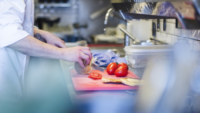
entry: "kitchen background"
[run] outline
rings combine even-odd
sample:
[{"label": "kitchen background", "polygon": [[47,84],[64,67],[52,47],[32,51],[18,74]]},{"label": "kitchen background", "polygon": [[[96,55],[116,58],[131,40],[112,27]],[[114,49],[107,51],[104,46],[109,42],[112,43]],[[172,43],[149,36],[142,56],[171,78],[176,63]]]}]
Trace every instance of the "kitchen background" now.
[{"label": "kitchen background", "polygon": [[[107,48],[97,47],[95,48],[90,46],[91,51],[93,49],[97,50],[102,48],[102,52],[98,50],[98,52],[105,53],[108,49],[124,51],[123,41],[123,33],[116,29],[114,29],[118,26],[125,28],[126,25],[128,31],[138,39],[143,40],[147,40],[150,38],[155,38],[163,42],[170,44],[174,44],[180,38],[185,38],[190,45],[191,49],[198,51],[200,50],[200,44],[198,40],[200,40],[200,32],[197,30],[187,30],[176,28],[176,19],[170,19],[162,20],[164,19],[156,20],[129,20],[127,23],[122,20],[118,18],[110,18],[107,25],[104,25],[105,16],[108,9],[112,7],[109,0],[69,0],[71,1],[63,0],[35,0],[35,16],[36,26],[42,29],[52,32],[56,35],[62,39],[66,41],[66,43],[71,42],[75,42],[78,40],[87,40],[88,43],[121,43],[122,46],[117,47],[116,45]],[[69,67],[73,65],[62,61],[59,62],[55,60],[51,61],[51,59],[42,59],[32,58],[31,63],[33,64],[29,71],[31,76],[35,77],[36,74],[41,82],[43,80],[45,83],[40,82],[46,85],[41,85],[37,84],[39,88],[42,86],[47,86],[43,89],[50,89],[57,86],[53,84],[49,85],[49,80],[56,80],[57,75],[62,75],[62,72],[60,68],[60,62],[64,71],[66,77],[70,77],[68,71]],[[142,77],[144,69],[134,69],[134,73],[140,77]],[[146,54],[142,57],[137,54],[129,59],[135,59],[139,61],[147,56]],[[187,73],[181,73],[178,80],[182,80]],[[39,69],[46,71],[35,71],[35,68],[40,64]],[[159,62],[156,59],[156,68],[161,67]],[[68,89],[72,88],[70,82],[66,82]],[[195,64],[190,60],[186,60],[186,64]],[[160,77],[162,74],[158,73],[159,69],[156,69],[155,73]],[[44,75],[48,78],[47,82],[44,76],[41,80],[40,76]],[[108,32],[104,33],[104,28],[109,28]],[[155,83],[165,83],[163,82],[159,82],[157,78]],[[49,66],[54,66],[56,67],[51,67],[51,71],[49,71]],[[180,92],[182,86],[176,91]],[[115,39],[122,39],[121,41],[116,41]],[[184,68],[179,72],[185,72]],[[35,90],[35,94],[37,94],[39,90]],[[151,91],[144,94],[148,94],[155,91]],[[34,79],[30,79],[32,82],[34,84]],[[66,78],[66,81],[69,80],[70,81],[70,78]],[[41,89],[42,92],[43,90],[46,94],[46,90]],[[72,94],[75,92],[69,90]],[[59,91],[51,91],[56,93]],[[150,68],[154,67],[151,64]],[[197,104],[198,109],[200,104]],[[193,108],[192,104],[189,105]],[[173,96],[176,93],[172,93]],[[40,72],[44,73],[38,74]],[[55,70],[55,72],[51,72]],[[41,68],[44,67],[44,69]]]},{"label": "kitchen background", "polygon": [[[160,19],[160,30],[157,29],[156,36],[154,37],[161,41],[165,42],[169,44],[173,44],[176,43],[179,38],[185,38],[187,39],[189,44],[190,44],[191,49],[196,50],[194,51],[199,51],[200,49],[200,45],[199,41],[196,40],[199,40],[200,36],[200,31],[198,30],[187,30],[174,27],[176,26],[176,20],[174,19],[167,19],[166,22],[166,30],[163,29],[163,24],[164,26],[163,21],[164,23],[163,19]],[[157,23],[157,20],[153,20],[153,22]]]},{"label": "kitchen background", "polygon": [[[43,29],[52,32],[56,35],[61,38],[67,42],[75,42],[78,40],[83,39],[87,40],[90,44],[92,41],[92,37],[93,37],[98,34],[104,34],[103,30],[106,26],[102,23],[104,23],[105,15],[107,11],[111,6],[112,8],[110,1],[106,0],[35,0],[35,24],[41,29]],[[116,27],[120,21],[119,19],[113,18],[108,24],[109,27]]]},{"label": "kitchen background", "polygon": [[[125,27],[125,23],[123,20],[114,17],[109,20],[107,25],[104,25],[105,16],[108,9],[112,7],[112,6],[109,0],[50,0],[35,0],[35,24],[40,28],[52,32],[59,37],[67,42],[75,42],[78,40],[87,40],[88,43],[101,43],[94,39],[99,38],[104,37],[103,43],[123,43],[123,41],[116,42],[115,37],[113,37],[113,33],[108,34],[104,36],[104,28],[110,28],[110,31],[121,25]],[[187,39],[190,45],[191,49],[196,50],[200,50],[200,46],[199,39],[200,32],[197,30],[187,30],[176,28],[176,19],[165,19],[167,20],[160,19],[159,21],[155,19],[156,20],[130,20],[127,25],[127,29],[132,35],[141,40],[146,40],[153,37],[163,42],[170,44],[174,44],[179,38],[183,37]],[[156,28],[158,23],[159,23],[160,28]],[[156,27],[152,28],[153,22]],[[116,29],[115,35],[117,31]],[[152,33],[153,31],[154,29],[154,33]],[[122,38],[124,37],[119,37]]]}]

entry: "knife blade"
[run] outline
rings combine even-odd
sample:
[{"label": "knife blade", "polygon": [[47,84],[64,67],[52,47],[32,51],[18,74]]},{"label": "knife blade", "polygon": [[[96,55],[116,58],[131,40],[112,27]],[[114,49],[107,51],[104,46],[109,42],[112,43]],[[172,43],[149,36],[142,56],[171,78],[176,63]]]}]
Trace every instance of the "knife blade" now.
[{"label": "knife blade", "polygon": [[93,63],[92,62],[91,68],[92,66],[93,70],[98,70],[102,72],[104,72],[105,69],[100,67]]}]

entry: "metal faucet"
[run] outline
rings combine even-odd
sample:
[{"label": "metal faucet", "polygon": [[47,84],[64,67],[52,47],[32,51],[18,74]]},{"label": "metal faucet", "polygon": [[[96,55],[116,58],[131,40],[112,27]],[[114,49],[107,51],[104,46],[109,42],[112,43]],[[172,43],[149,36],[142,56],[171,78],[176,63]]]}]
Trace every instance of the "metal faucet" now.
[{"label": "metal faucet", "polygon": [[[134,41],[135,45],[137,42],[137,44],[141,42],[141,41],[138,40],[126,30],[120,27],[119,28],[120,30],[126,34],[124,40],[124,46],[129,46],[130,44],[130,38]],[[107,14],[106,12],[104,24],[107,25],[108,23],[109,18],[114,16],[113,12],[114,14],[114,10],[115,9],[112,8],[108,9]],[[104,28],[104,32],[108,31],[106,30],[108,29]],[[119,17],[118,17],[120,19],[124,19]]]},{"label": "metal faucet", "polygon": [[104,24],[107,25],[110,15],[115,11],[113,10],[115,9],[112,8],[108,9],[107,14],[106,12]]},{"label": "metal faucet", "polygon": [[[108,21],[111,15],[113,15],[114,10],[115,9],[112,8],[108,9],[108,10],[105,16],[104,24],[107,25],[108,23]],[[129,37],[130,37],[134,40],[135,40],[134,36],[132,36],[129,32],[128,34],[130,36],[125,35],[125,39],[124,44],[125,46],[129,46],[130,44],[130,42]],[[127,34],[126,29],[125,31],[123,28],[118,28],[125,33],[126,34]],[[106,30],[108,29],[104,28],[104,32],[106,32]]]},{"label": "metal faucet", "polygon": [[137,39],[131,34],[126,30],[124,28],[118,27],[124,34],[125,32],[125,46],[129,46],[130,44],[130,38],[134,41],[135,45],[137,43],[141,43],[141,41]]}]

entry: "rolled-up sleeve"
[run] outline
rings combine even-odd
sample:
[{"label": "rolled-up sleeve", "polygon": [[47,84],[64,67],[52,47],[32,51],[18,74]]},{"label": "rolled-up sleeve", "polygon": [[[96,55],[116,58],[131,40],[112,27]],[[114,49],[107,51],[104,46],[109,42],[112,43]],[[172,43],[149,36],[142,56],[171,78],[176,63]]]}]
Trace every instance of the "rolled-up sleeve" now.
[{"label": "rolled-up sleeve", "polygon": [[0,0],[0,48],[2,48],[12,44],[28,36],[29,34],[24,30],[22,25],[24,20],[25,10],[25,5],[24,0]]}]

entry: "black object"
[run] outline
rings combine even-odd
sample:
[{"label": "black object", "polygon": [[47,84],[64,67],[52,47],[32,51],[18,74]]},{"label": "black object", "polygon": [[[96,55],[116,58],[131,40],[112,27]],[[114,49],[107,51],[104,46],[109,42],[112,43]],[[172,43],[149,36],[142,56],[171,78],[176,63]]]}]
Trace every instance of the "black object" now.
[{"label": "black object", "polygon": [[45,24],[46,22],[50,28],[51,27],[55,24],[58,24],[60,22],[60,18],[53,19],[47,18],[45,18],[44,22],[45,20]]},{"label": "black object", "polygon": [[38,17],[35,22],[36,26],[38,26],[39,29],[43,29],[43,23],[45,22],[45,18],[43,17]]},{"label": "black object", "polygon": [[157,31],[160,31],[160,19],[157,19]]},{"label": "black object", "polygon": [[44,0],[39,0],[39,3],[44,3],[46,1]]},{"label": "black object", "polygon": [[175,17],[163,16],[152,15],[142,14],[129,13],[123,12],[122,16],[123,15],[122,17],[127,20],[138,19],[164,19],[162,18],[169,19],[175,19]]},{"label": "black object", "polygon": [[57,3],[61,3],[61,0],[54,0],[56,4]]},{"label": "black object", "polygon": [[63,3],[67,3],[69,1],[67,0],[62,0]]},{"label": "black object", "polygon": [[71,35],[66,36],[63,40],[66,42],[76,42],[82,40],[84,40],[84,38],[82,37]]},{"label": "black object", "polygon": [[47,23],[49,27],[51,27],[55,24],[59,23],[60,22],[60,18],[52,19],[51,19],[47,17],[38,17],[35,22],[36,26],[38,26],[39,29],[43,29],[43,23]]},{"label": "black object", "polygon": [[86,28],[89,26],[86,24],[81,25],[78,23],[74,23],[73,26],[75,29]]},{"label": "black object", "polygon": [[152,24],[152,34],[155,38],[156,36],[156,23],[154,21]]},{"label": "black object", "polygon": [[166,19],[163,19],[163,31],[166,31]]},{"label": "black object", "polygon": [[182,28],[180,23],[179,22],[177,18],[176,20],[176,28]]},{"label": "black object", "polygon": [[47,0],[47,3],[52,3],[53,0]]},{"label": "black object", "polygon": [[[200,29],[200,21],[198,19],[194,20],[188,19],[183,18],[179,13],[176,13],[177,18],[181,25],[181,28],[186,29]],[[177,21],[176,27],[180,28],[179,24]]]},{"label": "black object", "polygon": [[46,43],[46,41],[41,35],[37,33],[37,34],[34,35],[35,38],[41,41]]}]

